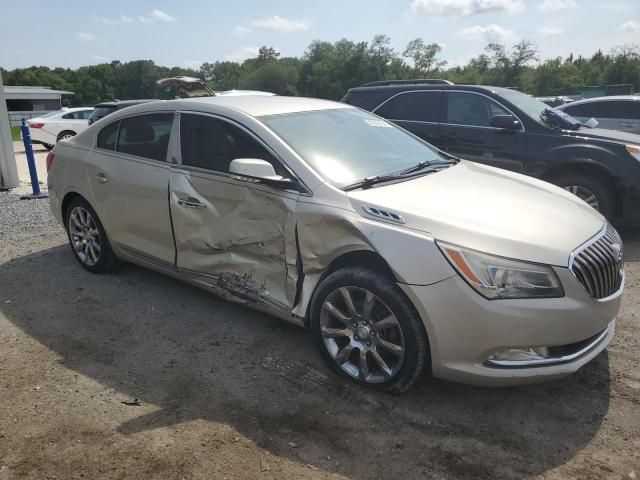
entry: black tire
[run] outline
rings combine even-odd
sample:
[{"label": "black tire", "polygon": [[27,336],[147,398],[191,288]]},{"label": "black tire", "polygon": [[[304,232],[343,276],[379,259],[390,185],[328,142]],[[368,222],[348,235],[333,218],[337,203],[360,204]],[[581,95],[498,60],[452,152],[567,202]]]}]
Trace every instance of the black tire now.
[{"label": "black tire", "polygon": [[76,132],[70,130],[68,131],[64,131],[57,135],[57,142],[60,142],[63,138],[68,137],[72,137],[76,135]]},{"label": "black tire", "polygon": [[[82,267],[92,273],[103,273],[113,269],[118,264],[118,260],[113,251],[105,231],[96,213],[89,203],[83,197],[76,197],[71,202],[64,213],[65,228],[68,236],[69,244],[75,257]],[[92,257],[87,261],[78,250],[74,246],[73,236],[70,225],[72,221],[71,217],[74,212],[78,212],[78,208],[82,209],[90,214],[92,222],[98,233],[97,237],[99,241],[100,250],[96,262]]]},{"label": "black tire", "polygon": [[592,175],[580,174],[566,174],[552,179],[552,183],[566,189],[570,187],[581,187],[592,193],[596,198],[598,205],[597,210],[604,216],[610,220],[614,220],[615,214],[615,198],[611,189],[606,183]]},{"label": "black tire", "polygon": [[[407,391],[421,376],[426,371],[430,373],[430,351],[425,329],[413,305],[392,279],[383,274],[358,267],[348,267],[330,274],[320,283],[312,300],[310,313],[311,329],[322,357],[330,368],[342,376],[362,385],[385,392],[397,394]],[[340,367],[325,342],[321,329],[321,316],[326,299],[342,287],[352,288],[357,292],[360,288],[371,292],[381,301],[378,308],[387,308],[397,319],[394,329],[399,323],[404,343],[404,359],[394,374],[387,380],[371,383],[346,372],[342,366],[351,364],[347,360]],[[352,352],[359,359],[359,349]],[[377,333],[381,339],[383,334]],[[351,342],[347,338],[342,339]],[[364,308],[361,304],[359,308]]]}]

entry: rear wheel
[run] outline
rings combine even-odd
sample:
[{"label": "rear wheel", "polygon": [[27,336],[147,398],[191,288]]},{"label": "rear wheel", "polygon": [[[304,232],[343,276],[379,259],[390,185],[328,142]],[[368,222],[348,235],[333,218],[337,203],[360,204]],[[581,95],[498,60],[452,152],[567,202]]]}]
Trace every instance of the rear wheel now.
[{"label": "rear wheel", "polygon": [[385,275],[357,267],[349,267],[330,274],[319,286],[311,305],[311,326],[321,355],[330,368],[347,378],[372,388],[393,393],[402,393],[410,388],[429,364],[429,352],[426,334],[414,307],[394,282]]},{"label": "rear wheel", "polygon": [[611,220],[615,213],[615,203],[614,196],[610,189],[605,183],[600,180],[588,175],[564,175],[553,179],[553,183],[561,187],[575,195]]},{"label": "rear wheel", "polygon": [[71,138],[76,135],[76,132],[72,131],[68,130],[70,131],[64,131],[60,133],[57,137],[57,142],[59,142],[62,140],[67,140]]},{"label": "rear wheel", "polygon": [[101,273],[112,269],[117,263],[117,259],[112,249],[104,229],[93,208],[82,197],[76,197],[68,207],[65,213],[65,223],[71,248],[76,258],[85,269],[93,273]]}]

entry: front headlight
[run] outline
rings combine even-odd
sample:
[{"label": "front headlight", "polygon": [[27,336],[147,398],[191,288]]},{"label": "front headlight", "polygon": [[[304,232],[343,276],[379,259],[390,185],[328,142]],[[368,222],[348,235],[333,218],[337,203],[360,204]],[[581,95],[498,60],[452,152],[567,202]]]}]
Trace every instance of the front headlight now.
[{"label": "front headlight", "polygon": [[543,265],[508,259],[486,254],[438,241],[438,246],[455,269],[475,290],[488,299],[540,298],[563,297],[564,292],[559,280],[551,267]]}]

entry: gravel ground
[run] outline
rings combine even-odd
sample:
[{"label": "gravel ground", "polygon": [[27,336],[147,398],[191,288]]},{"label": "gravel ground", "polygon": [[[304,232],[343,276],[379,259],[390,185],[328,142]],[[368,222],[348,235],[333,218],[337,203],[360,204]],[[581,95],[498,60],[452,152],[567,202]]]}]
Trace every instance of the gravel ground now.
[{"label": "gravel ground", "polygon": [[19,201],[20,190],[0,195],[0,479],[178,479],[419,478],[452,479],[456,478],[635,479],[640,473],[640,382],[638,329],[640,321],[640,233],[624,232],[627,251],[627,285],[616,336],[609,349],[573,376],[560,381],[525,387],[494,389],[470,387],[441,381],[426,381],[401,398],[366,391],[337,378],[324,367],[309,336],[300,329],[147,270],[126,264],[109,275],[92,275],[82,270],[73,258],[63,232],[50,215],[47,200]]}]

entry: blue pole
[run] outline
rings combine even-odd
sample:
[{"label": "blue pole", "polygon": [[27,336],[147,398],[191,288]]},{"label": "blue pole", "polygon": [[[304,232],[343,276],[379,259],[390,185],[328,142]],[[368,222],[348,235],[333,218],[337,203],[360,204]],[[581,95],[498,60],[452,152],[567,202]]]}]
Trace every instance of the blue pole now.
[{"label": "blue pole", "polygon": [[40,195],[40,190],[36,167],[29,128],[26,123],[26,121],[23,117],[22,122],[21,129],[29,171],[31,180],[33,196]]}]

